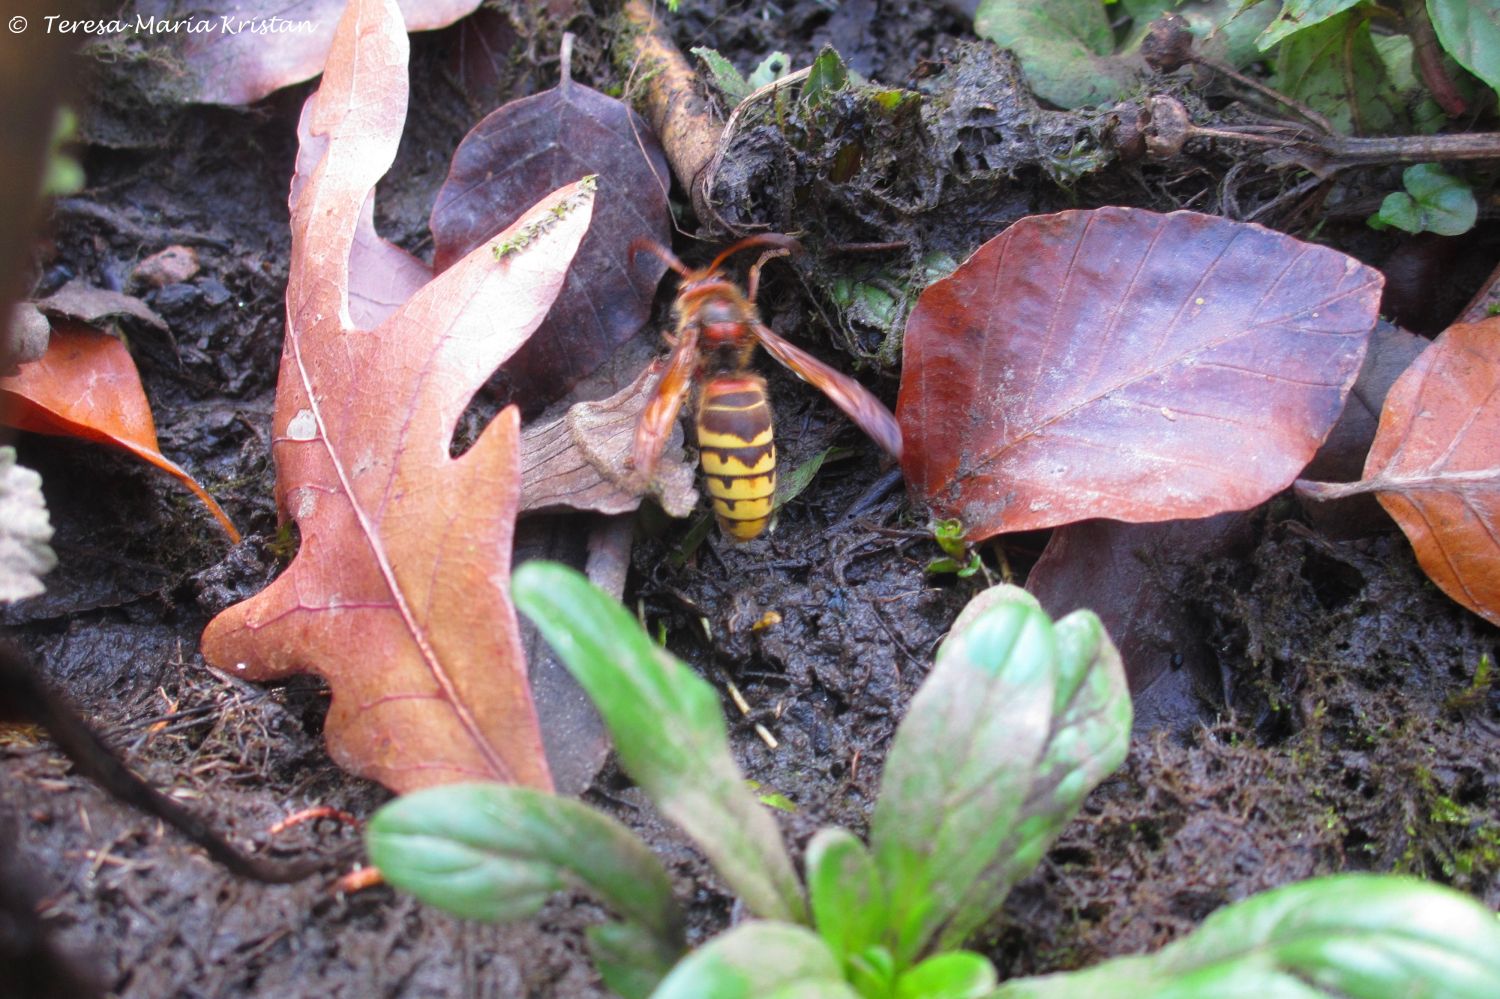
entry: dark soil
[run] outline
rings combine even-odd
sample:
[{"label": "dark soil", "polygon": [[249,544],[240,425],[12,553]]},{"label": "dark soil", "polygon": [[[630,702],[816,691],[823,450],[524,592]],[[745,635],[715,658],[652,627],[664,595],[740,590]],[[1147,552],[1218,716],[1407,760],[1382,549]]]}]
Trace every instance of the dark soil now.
[{"label": "dark soil", "polygon": [[[75,277],[118,289],[137,261],[173,243],[194,246],[204,267],[193,281],[141,293],[173,332],[127,327],[167,454],[193,472],[228,509],[249,540],[231,552],[204,511],[162,475],[96,447],[29,435],[18,440],[21,462],[42,472],[62,566],[47,577],[48,594],[0,611],[35,662],[142,775],[212,820],[233,841],[279,857],[339,849],[359,834],[334,820],[299,826],[273,838],[266,829],[293,811],[324,804],[366,817],[389,793],[334,767],[321,742],[326,692],[314,679],[263,689],[207,668],[196,648],[207,619],[274,577],[288,544],[277,532],[267,440],[283,322],[295,116],[311,85],[292,87],[245,112],[132,104],[125,83],[99,78],[88,108],[87,190],[57,206],[37,295]],[[982,942],[1005,976],[1069,968],[1162,945],[1225,903],[1289,881],[1341,870],[1407,871],[1450,884],[1500,907],[1500,699],[1480,668],[1500,651],[1497,631],[1450,602],[1425,579],[1395,528],[1350,541],[1324,538],[1284,499],[1260,512],[1250,557],[1202,564],[1185,592],[1217,668],[1188,713],[1160,732],[1138,732],[1125,768],[1096,792]],[[797,804],[777,817],[797,852],[820,825],[865,829],[889,739],[949,623],[980,584],[924,574],[938,551],[900,488],[889,490],[874,447],[850,433],[828,404],[790,376],[770,372],[783,467],[794,467],[839,442],[853,453],[828,463],[767,539],[736,547],[713,535],[684,560],[673,560],[690,526],[653,520],[639,532],[626,597],[680,656],[720,687],[732,680],[752,706],[744,718],[725,698],[737,756],[748,776]],[[326,878],[273,887],[234,878],[159,823],[115,801],[73,770],[40,730],[7,725],[0,737],[0,858],[32,892],[51,941],[110,994],[122,996],[406,996],[589,997],[606,995],[584,956],[583,931],[603,913],[584,895],[560,895],[530,924],[496,927],[461,923],[386,888],[337,895]],[[680,46],[711,45],[743,67],[778,48],[803,66],[830,40],[859,72],[912,87],[966,44],[963,22],[931,4],[797,1],[766,21],[752,8],[694,2],[680,19]],[[892,220],[908,238],[961,255],[1024,212],[1116,202],[1217,211],[1223,191],[1269,200],[1282,182],[1220,154],[1147,170],[1122,166],[1063,189],[1042,166],[1018,167],[971,212]],[[377,208],[383,232],[423,253],[427,210],[454,145],[489,107],[447,69],[459,29],[414,38],[409,132]],[[701,857],[609,763],[584,796],[642,832],[668,863],[698,941],[721,931],[740,913]],[[861,330],[817,325],[806,285],[768,273],[767,312],[809,343],[860,342]],[[505,97],[549,85],[556,26],[540,25],[525,57],[490,84]],[[580,18],[575,77],[603,89],[620,83],[609,68],[603,22]],[[986,551],[991,571],[1027,569],[1046,539],[1029,535]],[[820,223],[832,238],[875,239],[860,212],[835,206]],[[747,166],[747,198],[766,195]],[[891,400],[894,379],[870,383]],[[1362,232],[1350,252],[1372,252]]]}]

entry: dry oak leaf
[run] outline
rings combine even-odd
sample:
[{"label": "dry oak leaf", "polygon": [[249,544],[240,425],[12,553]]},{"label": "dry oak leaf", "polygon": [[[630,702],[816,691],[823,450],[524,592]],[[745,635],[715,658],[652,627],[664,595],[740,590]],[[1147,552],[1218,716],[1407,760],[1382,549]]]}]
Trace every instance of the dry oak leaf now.
[{"label": "dry oak leaf", "polygon": [[241,537],[221,507],[189,473],[161,454],[150,408],[135,363],[124,343],[116,337],[66,320],[58,320],[52,330],[46,353],[37,361],[20,365],[14,375],[0,378],[0,424],[31,432],[84,439],[126,450],[173,476],[200,499],[235,544]]},{"label": "dry oak leaf", "polygon": [[1407,536],[1425,573],[1451,598],[1492,623],[1500,626],[1500,320],[1499,316],[1479,323],[1453,325],[1436,339],[1396,381],[1388,392],[1361,481],[1349,485],[1299,481],[1299,492],[1322,499],[1372,492]]},{"label": "dry oak leaf", "polygon": [[291,565],[265,591],[215,617],[203,636],[204,655],[218,666],[261,681],[311,669],[327,677],[333,694],[326,730],[330,752],[342,766],[400,791],[467,778],[550,786],[508,584],[519,483],[517,412],[508,408],[456,459],[449,451],[456,422],[476,389],[541,324],[592,216],[589,185],[577,184],[558,192],[506,232],[515,250],[498,259],[490,246],[480,247],[416,292],[372,330],[357,329],[349,314],[349,262],[371,191],[394,158],[406,108],[407,36],[394,3],[362,0],[351,4],[336,35],[309,127],[327,143],[291,204],[292,247],[287,295],[288,329],[278,385],[273,440],[279,510],[297,522],[302,545]]},{"label": "dry oak leaf", "polygon": [[1095,518],[1147,522],[1199,517],[1254,506],[1291,483],[1334,425],[1361,364],[1380,294],[1380,274],[1345,255],[1254,225],[1188,212],[1166,214],[1113,207],[1025,218],[980,248],[951,275],[924,290],[908,322],[897,416],[906,444],[901,464],[908,484],[939,518],[959,518],[969,540]]}]

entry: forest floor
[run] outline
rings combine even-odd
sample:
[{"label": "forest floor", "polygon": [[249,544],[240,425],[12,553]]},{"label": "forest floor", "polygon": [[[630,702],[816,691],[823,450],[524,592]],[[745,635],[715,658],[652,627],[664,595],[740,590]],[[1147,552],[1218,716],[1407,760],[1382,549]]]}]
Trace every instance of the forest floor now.
[{"label": "forest floor", "polygon": [[[268,843],[267,828],[299,808],[325,805],[366,817],[390,794],[337,768],[322,745],[327,689],[314,679],[257,687],[207,667],[197,646],[211,615],[263,586],[279,566],[269,439],[289,255],[287,188],[296,152],[295,119],[312,82],[277,93],[247,111],[198,106],[142,109],[98,93],[85,119],[101,141],[84,148],[87,187],[57,207],[37,295],[75,278],[119,289],[137,261],[170,245],[192,245],[202,265],[193,280],[140,293],[171,329],[128,328],[166,454],[192,471],[227,508],[248,539],[232,551],[203,511],[167,478],[98,446],[30,435],[18,440],[21,462],[42,473],[61,566],[47,577],[48,593],[0,612],[38,665],[143,776],[198,811],[233,840],[282,856],[338,849],[359,833],[334,821],[299,826]],[[1242,547],[1194,566],[1181,585],[1208,669],[1181,680],[1179,697],[1137,730],[1126,765],[1095,792],[980,944],[1006,976],[1070,968],[1161,946],[1227,902],[1311,875],[1348,870],[1403,871],[1451,884],[1500,907],[1500,698],[1475,683],[1481,661],[1500,652],[1497,631],[1444,597],[1425,577],[1393,524],[1353,538],[1328,534],[1286,495],[1254,512]],[[744,718],[726,702],[736,757],[750,778],[796,803],[776,816],[796,853],[822,824],[865,829],[889,739],[950,623],[981,583],[925,574],[938,551],[901,490],[882,490],[878,451],[846,428],[825,400],[786,374],[769,372],[784,468],[794,467],[839,441],[850,455],[827,463],[766,539],[738,547],[711,535],[688,559],[674,559],[689,525],[657,518],[639,528],[626,597],[677,654],[720,687],[732,680],[753,707]],[[338,895],[324,878],[275,887],[237,880],[168,830],[82,779],[39,730],[0,728],[0,810],[52,938],[113,995],[125,997],[604,997],[588,961],[582,932],[602,914],[584,894],[562,894],[527,924],[464,924],[386,887]],[[743,67],[779,48],[803,66],[829,41],[864,75],[905,86],[966,44],[966,25],[934,5],[793,3],[772,21],[736,5],[697,4],[676,21],[679,46],[710,45]],[[427,210],[461,136],[485,110],[446,72],[457,28],[414,37],[409,131],[376,208],[382,233],[419,254],[428,249]],[[1209,211],[1234,158],[1223,151],[1186,169],[1124,167],[1064,192],[1035,170],[1015,177],[1009,216],[952,230],[950,245],[971,248],[1022,213],[1115,203]],[[669,866],[698,941],[723,930],[738,912],[704,860],[608,762],[582,796],[643,833]],[[603,90],[622,84],[605,56],[604,22],[582,19],[574,77]],[[506,95],[552,85],[556,31],[495,88]],[[1046,541],[1041,534],[1010,537],[984,551],[989,569],[1024,577]],[[1379,265],[1387,248],[1357,226],[1328,225],[1317,238]],[[769,309],[805,314],[797,288],[767,272]],[[831,357],[830,334],[811,321],[796,334]],[[889,402],[896,392],[893,371],[868,381]],[[774,628],[750,629],[769,610],[781,616]],[[758,721],[776,735],[774,750],[753,731]]]}]

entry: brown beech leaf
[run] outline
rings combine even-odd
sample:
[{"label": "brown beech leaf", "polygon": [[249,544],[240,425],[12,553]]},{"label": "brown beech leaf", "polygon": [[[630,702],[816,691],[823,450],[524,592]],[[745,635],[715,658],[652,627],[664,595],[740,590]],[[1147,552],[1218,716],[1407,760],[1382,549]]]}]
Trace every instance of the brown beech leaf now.
[{"label": "brown beech leaf", "polygon": [[254,679],[271,679],[310,669],[327,677],[333,694],[326,729],[331,754],[345,767],[400,791],[460,779],[490,779],[550,787],[508,585],[519,482],[518,415],[513,407],[501,413],[463,456],[449,457],[455,424],[475,391],[539,324],[554,299],[591,216],[590,184],[572,184],[536,207],[504,234],[509,253],[482,246],[427,283],[369,332],[358,328],[350,314],[349,271],[373,187],[394,158],[405,113],[408,42],[398,11],[390,0],[357,0],[340,23],[308,129],[325,140],[322,159],[306,171],[291,210],[292,246],[287,295],[289,325],[282,360],[272,438],[279,509],[298,524],[302,544],[293,562],[267,590],[215,617],[203,636],[204,655],[214,664]]},{"label": "brown beech leaf", "polygon": [[72,437],[109,445],[130,452],[176,478],[200,499],[236,544],[241,537],[220,506],[186,471],[160,453],[151,411],[134,362],[125,344],[116,337],[62,319],[53,326],[46,353],[37,361],[20,365],[15,375],[0,379],[0,424],[31,432]]},{"label": "brown beech leaf", "polygon": [[1371,491],[1408,537],[1425,572],[1449,597],[1495,624],[1500,625],[1500,321],[1500,316],[1478,323],[1454,325],[1436,339],[1397,380],[1387,395],[1376,436],[1366,461],[1363,480],[1347,485],[1299,481],[1298,491],[1317,498],[1337,498]]},{"label": "brown beech leaf", "polygon": [[558,87],[506,104],[478,123],[455,150],[449,174],[436,198],[430,221],[434,242],[434,267],[439,272],[513,222],[519,209],[566,182],[588,174],[599,176],[595,218],[561,295],[544,325],[503,368],[503,395],[530,413],[553,401],[600,364],[647,321],[665,265],[653,253],[631,259],[629,247],[636,238],[669,243],[671,219],[666,197],[670,179],[665,156],[646,123],[623,103],[569,79],[566,43]]},{"label": "brown beech leaf", "polygon": [[1380,274],[1342,254],[1256,226],[1188,212],[1165,215],[1124,207],[1025,218],[982,247],[952,274],[923,292],[908,323],[897,417],[906,443],[902,465],[908,484],[937,517],[961,519],[969,539],[1096,518],[1146,522],[1198,517],[1254,506],[1291,482],[1330,431],[1361,364],[1379,296]]},{"label": "brown beech leaf", "polygon": [[[291,0],[273,5],[247,0],[139,0],[128,6],[131,27],[143,22],[156,25],[154,30],[140,32],[145,38],[162,41],[186,70],[180,82],[188,99],[204,103],[249,104],[285,86],[312,78],[322,70],[346,0]],[[399,0],[407,31],[433,30],[453,23],[479,7],[481,0]]]}]

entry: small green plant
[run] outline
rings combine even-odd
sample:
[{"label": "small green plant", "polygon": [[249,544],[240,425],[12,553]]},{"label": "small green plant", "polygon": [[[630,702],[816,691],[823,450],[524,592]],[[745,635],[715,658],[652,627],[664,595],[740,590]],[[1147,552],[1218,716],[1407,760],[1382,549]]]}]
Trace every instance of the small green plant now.
[{"label": "small green plant", "polygon": [[960,578],[968,578],[983,570],[983,562],[977,550],[970,548],[964,537],[963,523],[956,519],[938,519],[931,524],[935,541],[946,555],[929,562],[925,568],[926,573],[933,575],[953,573]]},{"label": "small green plant", "polygon": [[619,917],[590,931],[590,950],[607,985],[626,999],[1059,999],[1105,995],[1488,996],[1500,994],[1500,929],[1485,908],[1457,893],[1408,879],[1350,876],[1313,881],[1260,896],[1215,913],[1199,932],[1151,956],[1119,959],[1084,972],[1000,984],[988,958],[960,946],[999,909],[1011,886],[1032,869],[1092,788],[1124,760],[1131,707],[1118,655],[1095,615],[1083,610],[1054,623],[1023,590],[1001,585],[981,593],[960,616],[902,724],[888,756],[867,844],[845,829],[824,828],[809,841],[800,880],[773,819],[732,764],[719,697],[709,685],[653,643],[626,610],[566,567],[531,562],[515,573],[514,596],[597,705],[616,742],[620,763],[667,815],[693,837],[753,917],[689,953],[667,873],[639,840],[619,823],[575,801],[499,784],[448,785],[405,796],[377,812],[366,831],[370,857],[391,883],[463,917],[523,919],[560,888],[586,887]]},{"label": "small green plant", "polygon": [[1378,213],[1369,219],[1369,224],[1376,229],[1396,228],[1412,233],[1427,231],[1446,236],[1458,235],[1472,229],[1477,219],[1478,205],[1472,189],[1463,181],[1443,171],[1437,164],[1427,163],[1408,167],[1403,173],[1404,191],[1392,193],[1386,196]]}]

